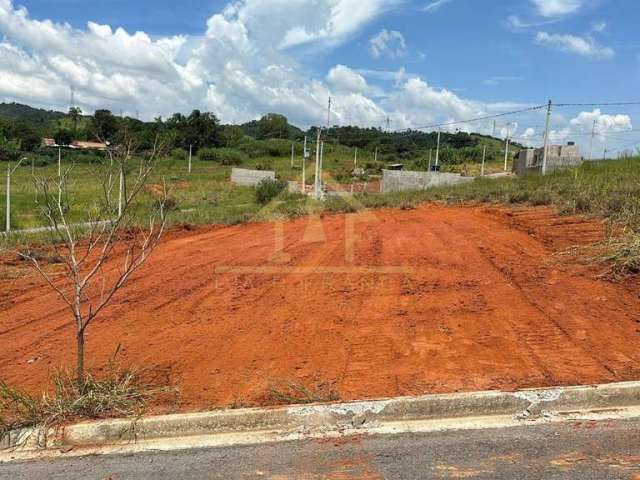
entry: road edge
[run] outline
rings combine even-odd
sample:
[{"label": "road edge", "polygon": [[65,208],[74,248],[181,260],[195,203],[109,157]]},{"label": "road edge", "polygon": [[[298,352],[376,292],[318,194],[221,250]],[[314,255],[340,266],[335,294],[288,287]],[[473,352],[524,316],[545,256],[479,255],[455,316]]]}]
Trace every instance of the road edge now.
[{"label": "road edge", "polygon": [[216,446],[284,441],[305,438],[329,438],[343,435],[385,433],[527,425],[548,421],[561,421],[577,417],[614,418],[619,415],[640,415],[640,381],[599,385],[529,389],[511,392],[491,391],[432,395],[351,402],[347,403],[287,406],[283,407],[228,410],[146,417],[137,420],[121,419],[79,423],[54,432],[45,432],[35,429],[21,430],[6,437],[0,453],[0,462],[33,458],[64,452],[88,452],[121,450],[142,451],[147,448],[154,449],[196,448],[207,445]]}]

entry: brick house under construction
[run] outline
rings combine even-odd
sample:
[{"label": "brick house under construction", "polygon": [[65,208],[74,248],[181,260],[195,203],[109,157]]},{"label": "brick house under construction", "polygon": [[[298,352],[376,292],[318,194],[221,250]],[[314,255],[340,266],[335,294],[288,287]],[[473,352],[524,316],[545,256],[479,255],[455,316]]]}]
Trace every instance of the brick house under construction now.
[{"label": "brick house under construction", "polygon": [[[559,168],[577,166],[583,163],[583,159],[578,148],[574,142],[570,142],[566,145],[552,145],[548,147],[547,162],[547,171],[552,171]],[[544,155],[544,148],[535,149],[531,148],[519,152],[513,166],[513,171],[518,175],[522,175],[530,173],[541,173]]]}]

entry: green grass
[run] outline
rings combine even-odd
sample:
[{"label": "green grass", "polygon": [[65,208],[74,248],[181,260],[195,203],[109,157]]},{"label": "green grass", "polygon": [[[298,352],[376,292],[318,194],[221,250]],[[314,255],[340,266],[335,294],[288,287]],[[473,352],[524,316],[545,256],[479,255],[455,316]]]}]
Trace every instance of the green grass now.
[{"label": "green grass", "polygon": [[[387,194],[360,194],[349,200],[333,198],[324,203],[299,195],[282,194],[271,204],[264,206],[257,201],[255,188],[238,187],[229,182],[232,167],[199,160],[195,157],[190,175],[185,158],[168,158],[161,161],[153,174],[151,183],[167,183],[177,207],[170,217],[172,223],[212,224],[233,224],[330,212],[350,212],[362,208],[394,207],[407,209],[426,202],[443,202],[447,203],[480,202],[532,205],[555,205],[562,214],[577,214],[598,215],[624,227],[627,234],[634,238],[640,231],[640,159],[586,163],[580,167],[554,172],[546,176],[513,177],[494,179],[477,178],[474,182],[462,185],[436,188],[425,191]],[[18,169],[14,175],[12,185],[12,226],[14,230],[47,225],[38,210],[36,193],[31,177],[31,167],[27,165]],[[72,222],[84,222],[87,209],[96,203],[101,191],[92,165],[77,163],[72,171],[67,201],[71,208],[69,217]],[[292,167],[290,156],[246,158],[242,166],[246,168],[274,169],[282,180],[301,179],[301,159],[302,147],[299,143]],[[350,177],[353,166],[353,150],[340,145],[325,145],[324,169],[343,184],[361,180]],[[0,247],[48,239],[46,234],[28,235],[13,234],[10,238],[0,238]],[[358,165],[375,170],[384,164],[374,162],[373,152],[360,151]],[[36,168],[36,174],[55,176],[57,168],[55,164]],[[493,161],[488,164],[487,173],[503,170],[502,162]],[[479,165],[470,163],[466,170],[469,174],[479,174]],[[313,158],[307,167],[307,184],[312,183]],[[149,204],[154,200],[151,192],[144,192],[141,202]],[[0,196],[0,211],[4,212],[5,199],[4,190]],[[451,165],[446,170],[454,171],[464,169],[464,165]],[[612,256],[619,259],[624,255],[613,252]],[[417,159],[412,163],[420,163],[423,159]]]}]

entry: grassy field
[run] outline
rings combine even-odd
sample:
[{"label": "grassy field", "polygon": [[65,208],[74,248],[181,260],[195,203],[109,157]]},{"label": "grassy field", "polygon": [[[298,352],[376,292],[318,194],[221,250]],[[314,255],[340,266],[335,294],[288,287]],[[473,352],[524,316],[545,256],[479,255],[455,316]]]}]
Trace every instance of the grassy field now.
[{"label": "grassy field", "polygon": [[[209,224],[213,223],[232,224],[281,218],[290,218],[321,212],[347,212],[365,208],[397,207],[408,208],[424,202],[442,202],[446,203],[479,202],[532,205],[555,205],[561,214],[583,214],[600,216],[624,228],[624,235],[611,240],[611,257],[625,266],[625,270],[640,270],[640,158],[616,161],[584,163],[581,167],[554,172],[546,176],[511,177],[495,179],[477,178],[474,182],[458,186],[434,188],[426,191],[385,194],[358,194],[351,198],[332,198],[322,203],[301,195],[292,194],[284,195],[266,207],[257,202],[254,189],[234,185],[229,182],[231,167],[194,159],[192,173],[187,173],[187,162],[183,159],[165,158],[158,165],[150,182],[159,184],[166,183],[177,206],[171,217],[173,223]],[[39,213],[36,191],[33,184],[31,167],[27,165],[16,170],[12,184],[12,226],[14,230],[47,225]],[[86,220],[85,211],[98,200],[101,190],[95,175],[95,168],[88,164],[76,164],[71,175],[67,202],[71,207],[69,216],[72,221],[81,222]],[[363,179],[352,179],[353,151],[341,145],[325,147],[325,171],[331,174],[331,181],[347,184]],[[274,169],[282,180],[301,180],[301,145],[292,165],[290,156],[249,158],[241,165],[247,168]],[[43,240],[44,235],[28,236],[14,235],[0,239],[0,247],[6,248],[19,243]],[[358,166],[373,165],[373,153],[360,152]],[[35,168],[37,175],[56,175],[56,165]],[[487,173],[501,171],[503,167],[502,161],[488,163]],[[313,161],[307,165],[307,184],[313,183]],[[149,203],[154,200],[150,192],[144,192],[143,202]],[[478,174],[479,165],[465,169],[470,174]],[[5,211],[5,195],[0,196],[0,211]],[[452,171],[461,169],[458,164]]]},{"label": "grassy field", "polygon": [[[191,175],[187,170],[187,160],[167,157],[160,161],[154,172],[151,183],[161,184],[166,182],[178,207],[172,218],[173,222],[206,223],[234,223],[261,215],[262,206],[255,201],[254,189],[235,186],[229,182],[232,167],[209,161],[202,161],[194,156]],[[12,178],[11,196],[12,210],[11,220],[12,230],[17,230],[45,226],[47,222],[42,218],[38,204],[38,196],[33,180],[33,174],[42,177],[55,177],[57,173],[57,164],[32,167],[28,158],[23,165],[17,169]],[[84,222],[86,209],[96,202],[101,194],[101,184],[96,178],[96,168],[89,163],[76,163],[69,177],[67,202],[70,207],[69,217],[72,222]],[[297,143],[293,166],[290,156],[247,158],[240,167],[264,170],[275,170],[280,179],[302,181],[302,145]],[[354,151],[341,145],[325,145],[324,170],[333,177],[330,181],[347,184],[368,179],[353,178],[351,174],[354,167]],[[382,162],[375,163],[373,152],[359,151],[357,165],[375,171],[383,166]],[[312,184],[314,177],[314,156],[312,151],[312,158],[308,163],[306,172],[307,184]],[[4,213],[6,206],[6,195],[4,187],[0,194],[0,210],[3,214],[0,231],[5,230]],[[487,165],[487,172],[499,171],[502,167],[500,162],[494,162]],[[471,174],[479,174],[479,166],[468,169]],[[302,200],[298,198],[291,207],[299,207]],[[6,172],[6,163],[0,163],[0,169]],[[407,165],[407,169],[415,169],[416,165]],[[151,195],[147,195],[145,201],[152,201]],[[69,166],[63,157],[63,166]]]}]

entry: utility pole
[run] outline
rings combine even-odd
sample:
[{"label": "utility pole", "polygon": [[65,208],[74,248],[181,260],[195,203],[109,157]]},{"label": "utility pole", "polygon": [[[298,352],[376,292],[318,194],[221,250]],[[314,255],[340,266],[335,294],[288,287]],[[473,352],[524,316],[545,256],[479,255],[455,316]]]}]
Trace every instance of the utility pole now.
[{"label": "utility pole", "polygon": [[327,129],[330,129],[331,107],[331,97],[329,96],[328,102],[327,121]]},{"label": "utility pole", "polygon": [[508,169],[508,155],[509,151],[510,133],[510,128],[511,124],[507,124],[507,132],[505,144],[505,154],[504,171],[506,172]]},{"label": "utility pole", "polygon": [[302,166],[302,193],[306,195],[306,166],[308,154],[307,147],[307,136],[305,136],[304,139],[303,159]]},{"label": "utility pole", "polygon": [[549,145],[549,134],[550,124],[552,109],[552,102],[553,101],[549,100],[547,110],[546,125],[545,129],[544,142],[543,161],[542,168],[542,174],[546,176],[547,170],[548,149]]},{"label": "utility pole", "polygon": [[377,164],[378,156],[378,147],[375,148],[374,158],[374,162],[376,162]]},{"label": "utility pole", "polygon": [[118,209],[118,218],[122,218],[123,209],[123,205],[124,183],[124,177],[123,166],[122,164],[120,169],[119,188]]},{"label": "utility pole", "polygon": [[320,148],[320,182],[319,180],[320,187],[321,193],[323,189],[323,166],[324,146],[325,141],[321,141]]},{"label": "utility pole", "polygon": [[6,182],[6,228],[5,230],[8,235],[11,229],[11,177],[17,168],[18,168],[25,158],[23,157],[15,166],[12,170],[9,162],[7,165]]},{"label": "utility pole", "polygon": [[431,171],[432,159],[432,149],[429,149],[429,158],[428,169],[429,173]]},{"label": "utility pole", "polygon": [[7,166],[6,179],[6,223],[5,230],[7,234],[10,232],[11,225],[10,218],[11,214],[10,213],[11,203],[10,205],[11,192],[10,194],[11,184],[11,173],[10,162]]},{"label": "utility pole", "polygon": [[192,144],[190,144],[189,147],[188,167],[188,173],[191,174],[192,170]]},{"label": "utility pole", "polygon": [[291,157],[291,168],[295,167],[294,166],[294,162],[295,148],[295,142],[292,142]]},{"label": "utility pole", "polygon": [[320,199],[319,182],[320,153],[320,149],[321,131],[319,127],[317,131],[316,148],[316,157],[314,187],[315,195],[316,199]]},{"label": "utility pole", "polygon": [[492,136],[495,137],[496,133],[496,122],[494,119],[493,124],[493,129]]},{"label": "utility pole", "polygon": [[386,121],[386,130],[388,134],[390,131],[390,127],[391,121],[389,116],[387,116]]},{"label": "utility pole", "polygon": [[358,153],[358,149],[359,148],[355,147],[354,163],[354,167],[357,166]]},{"label": "utility pole", "polygon": [[58,177],[61,177],[61,148],[59,145],[58,150]]},{"label": "utility pole", "polygon": [[596,130],[597,122],[597,118],[593,123],[592,133],[591,135],[590,148],[589,161],[592,161],[593,155],[593,146]]},{"label": "utility pole", "polygon": [[439,152],[440,146],[441,132],[442,131],[438,130],[437,140],[437,144],[435,162],[435,166],[438,167],[439,165]]},{"label": "utility pole", "polygon": [[485,175],[485,168],[486,152],[487,146],[486,148],[486,144],[483,149],[482,165],[481,170],[481,176],[484,177]]}]

